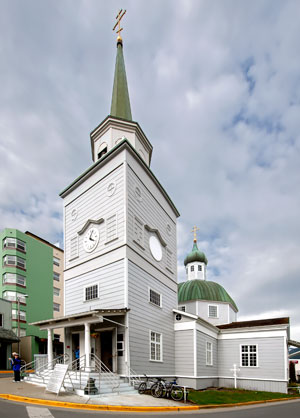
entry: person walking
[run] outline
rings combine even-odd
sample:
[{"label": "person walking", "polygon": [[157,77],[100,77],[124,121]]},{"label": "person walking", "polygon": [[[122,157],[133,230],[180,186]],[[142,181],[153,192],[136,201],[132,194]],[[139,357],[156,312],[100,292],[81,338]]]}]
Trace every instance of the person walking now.
[{"label": "person walking", "polygon": [[20,374],[21,364],[21,360],[18,353],[14,352],[15,353],[12,353],[13,358],[9,358],[10,362],[11,362],[12,368],[14,372],[14,382],[16,382],[20,381]]}]

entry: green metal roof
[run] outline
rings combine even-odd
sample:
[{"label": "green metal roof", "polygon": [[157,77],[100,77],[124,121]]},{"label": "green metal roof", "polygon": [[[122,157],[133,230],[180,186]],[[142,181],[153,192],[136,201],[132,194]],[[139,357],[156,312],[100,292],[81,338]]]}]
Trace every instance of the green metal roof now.
[{"label": "green metal roof", "polygon": [[206,264],[207,266],[207,259],[204,253],[198,250],[197,243],[198,242],[194,241],[193,247],[191,252],[187,255],[184,261],[184,263],[185,267],[188,263],[196,261],[202,262]]},{"label": "green metal roof", "polygon": [[123,49],[122,42],[119,41],[117,44],[117,54],[116,59],[114,81],[111,108],[110,115],[116,117],[125,119],[130,121],[132,120],[131,109],[128,90],[124,59],[123,54]]},{"label": "green metal roof", "polygon": [[204,300],[218,302],[225,302],[231,304],[234,309],[238,312],[238,308],[233,300],[223,287],[219,284],[215,282],[211,281],[200,280],[194,279],[196,280],[190,280],[178,284],[178,303],[181,303],[193,300]]}]

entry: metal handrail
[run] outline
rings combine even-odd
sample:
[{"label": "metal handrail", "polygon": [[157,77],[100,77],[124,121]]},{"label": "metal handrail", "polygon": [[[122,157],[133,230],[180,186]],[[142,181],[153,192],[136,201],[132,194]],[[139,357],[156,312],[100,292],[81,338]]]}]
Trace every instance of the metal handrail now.
[{"label": "metal handrail", "polygon": [[111,387],[112,391],[117,390],[120,386],[120,381],[119,377],[108,368],[95,354],[91,353],[90,356],[90,362],[92,363],[93,360],[94,364],[95,371],[99,373],[99,383],[100,381],[101,374],[106,374],[104,375],[108,378],[106,380]]},{"label": "metal handrail", "polygon": [[69,356],[68,354],[64,354],[55,358],[51,361],[47,363],[44,364],[35,370],[35,374],[41,374],[39,373],[46,371],[44,370],[48,370],[52,372],[53,369],[56,364],[64,364],[69,360]]},{"label": "metal handrail", "polygon": [[26,363],[22,366],[21,367],[20,371],[21,375],[29,371],[30,370],[34,370],[35,368],[35,360],[31,361],[33,362],[27,363]]},{"label": "metal handrail", "polygon": [[133,369],[129,368],[128,369],[128,381],[130,385],[134,387],[139,385],[142,381],[142,379],[140,377]]}]

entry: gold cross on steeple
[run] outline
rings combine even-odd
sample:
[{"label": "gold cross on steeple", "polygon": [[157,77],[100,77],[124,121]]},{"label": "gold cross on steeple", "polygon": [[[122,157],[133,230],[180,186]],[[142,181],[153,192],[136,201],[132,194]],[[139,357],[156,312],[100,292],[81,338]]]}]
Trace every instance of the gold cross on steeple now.
[{"label": "gold cross on steeple", "polygon": [[117,35],[118,33],[117,42],[122,42],[122,38],[120,34],[120,32],[124,29],[120,27],[121,18],[122,19],[126,12],[126,10],[120,9],[120,10],[117,16],[116,17],[117,22],[116,23],[113,29],[113,31],[115,30],[118,25],[118,29],[116,31]]},{"label": "gold cross on steeple", "polygon": [[191,232],[193,232],[194,236],[194,242],[197,242],[197,231],[201,230],[195,226],[194,226]]}]

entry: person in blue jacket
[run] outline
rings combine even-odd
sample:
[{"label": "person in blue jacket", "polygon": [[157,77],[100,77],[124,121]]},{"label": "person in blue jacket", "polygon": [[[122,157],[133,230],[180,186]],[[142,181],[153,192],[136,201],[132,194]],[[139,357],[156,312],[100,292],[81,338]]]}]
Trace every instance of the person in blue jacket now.
[{"label": "person in blue jacket", "polygon": [[15,353],[12,353],[13,358],[9,358],[10,362],[11,362],[12,368],[14,372],[14,382],[20,381],[20,377],[21,361],[18,354],[18,353],[13,352]]}]

